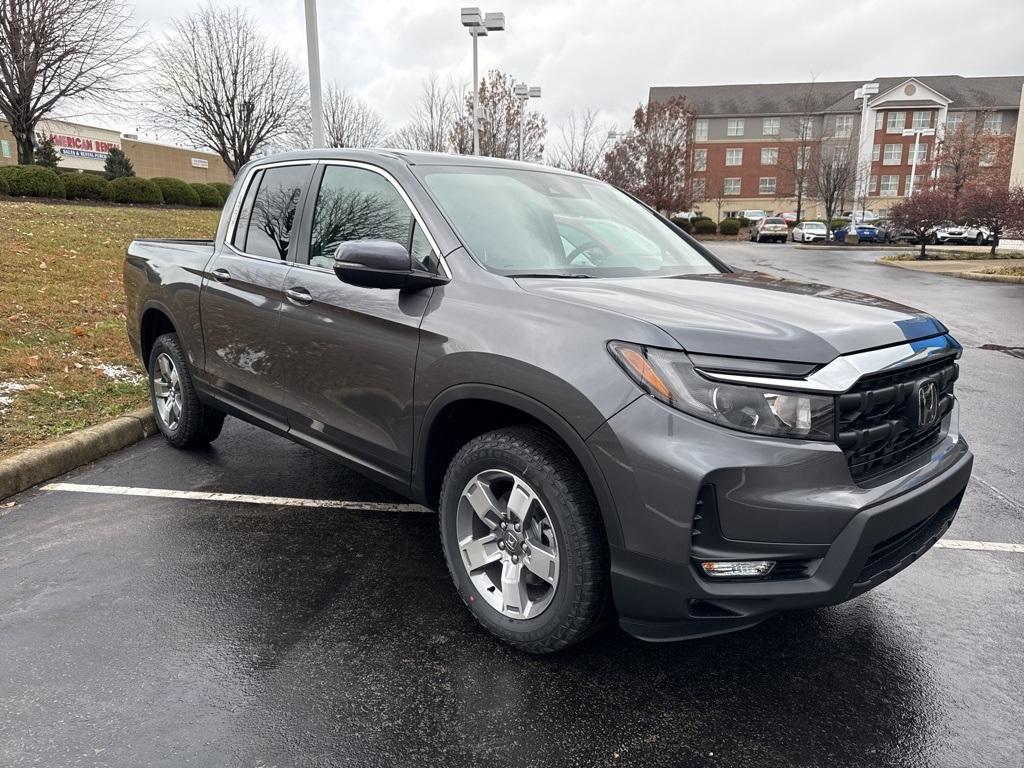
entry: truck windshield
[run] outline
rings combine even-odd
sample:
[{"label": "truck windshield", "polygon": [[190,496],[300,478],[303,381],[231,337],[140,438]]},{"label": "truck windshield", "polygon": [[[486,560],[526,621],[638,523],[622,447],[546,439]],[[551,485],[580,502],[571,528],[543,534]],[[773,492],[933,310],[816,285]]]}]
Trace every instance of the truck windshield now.
[{"label": "truck windshield", "polygon": [[597,181],[545,171],[501,168],[421,166],[417,169],[431,194],[455,227],[471,254],[488,270],[512,276],[611,277],[717,273],[718,269],[676,232],[646,208],[609,185]]}]

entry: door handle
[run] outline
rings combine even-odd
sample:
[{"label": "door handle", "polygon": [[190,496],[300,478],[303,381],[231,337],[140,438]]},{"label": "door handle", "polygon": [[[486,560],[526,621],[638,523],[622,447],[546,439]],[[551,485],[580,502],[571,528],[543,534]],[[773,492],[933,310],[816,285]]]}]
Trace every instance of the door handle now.
[{"label": "door handle", "polygon": [[229,282],[231,278],[230,274],[227,270],[222,268],[212,270],[211,274],[216,281],[224,283]]},{"label": "door handle", "polygon": [[312,297],[307,289],[300,287],[293,287],[285,290],[285,295],[290,302],[302,306],[309,305],[312,301]]}]

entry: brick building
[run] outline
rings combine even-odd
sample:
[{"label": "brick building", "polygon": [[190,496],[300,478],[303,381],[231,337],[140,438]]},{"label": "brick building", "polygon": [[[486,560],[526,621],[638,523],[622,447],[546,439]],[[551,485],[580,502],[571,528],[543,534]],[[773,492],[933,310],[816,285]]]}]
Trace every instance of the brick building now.
[{"label": "brick building", "polygon": [[[916,136],[903,136],[904,130],[933,129],[935,135],[920,135],[917,152],[917,189],[926,175],[942,173],[933,163],[939,144],[959,125],[976,125],[1007,148],[1004,164],[999,158],[999,171],[1009,179],[1011,152],[1015,161],[1024,157],[1024,134],[1017,128],[1023,102],[1024,76],[966,78],[955,76],[884,77],[869,81],[666,87],[651,87],[649,99],[654,103],[682,95],[695,110],[694,175],[697,206],[713,216],[720,197],[723,213],[749,209],[762,209],[775,212],[795,210],[795,182],[810,153],[828,144],[856,154],[857,179],[843,207],[864,207],[882,214],[909,190]],[[878,92],[863,102],[854,92],[867,82],[878,83]],[[822,216],[818,202],[808,198],[804,206],[805,218]],[[997,166],[997,158],[985,157],[979,164]],[[866,115],[866,131],[861,132],[862,115]]]},{"label": "brick building", "polygon": [[[210,152],[140,140],[115,131],[56,120],[44,120],[37,127],[37,143],[45,137],[51,137],[61,157],[60,169],[101,172],[111,147],[120,147],[132,162],[137,175],[144,178],[167,176],[191,182],[233,182],[233,176],[219,156]],[[17,155],[14,139],[6,122],[0,120],[0,165],[17,164]]]}]

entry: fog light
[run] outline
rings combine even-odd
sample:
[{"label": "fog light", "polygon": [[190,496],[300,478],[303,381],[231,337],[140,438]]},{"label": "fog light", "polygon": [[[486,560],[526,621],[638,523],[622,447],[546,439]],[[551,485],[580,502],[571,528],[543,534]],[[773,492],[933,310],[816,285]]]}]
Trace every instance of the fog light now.
[{"label": "fog light", "polygon": [[707,561],[701,563],[701,567],[707,575],[718,578],[737,577],[759,577],[768,575],[775,565],[775,561]]}]

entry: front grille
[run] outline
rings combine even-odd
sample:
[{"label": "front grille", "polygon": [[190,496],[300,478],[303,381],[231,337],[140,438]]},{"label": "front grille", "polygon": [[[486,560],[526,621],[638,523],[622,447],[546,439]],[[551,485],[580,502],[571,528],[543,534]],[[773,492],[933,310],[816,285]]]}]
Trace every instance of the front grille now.
[{"label": "front grille", "polygon": [[[953,387],[958,375],[958,367],[953,356],[892,371],[868,375],[859,380],[849,392],[839,396],[837,404],[837,442],[846,456],[852,477],[857,482],[869,479],[900,465],[932,447],[940,438],[942,418],[953,408]],[[914,410],[917,406],[915,391],[924,380],[933,380],[937,386],[939,417],[932,425],[924,428],[914,428]]]},{"label": "front grille", "polygon": [[869,582],[877,576],[900,565],[908,556],[926,549],[946,531],[957,511],[962,497],[962,493],[935,513],[875,545],[856,580],[857,585]]}]

